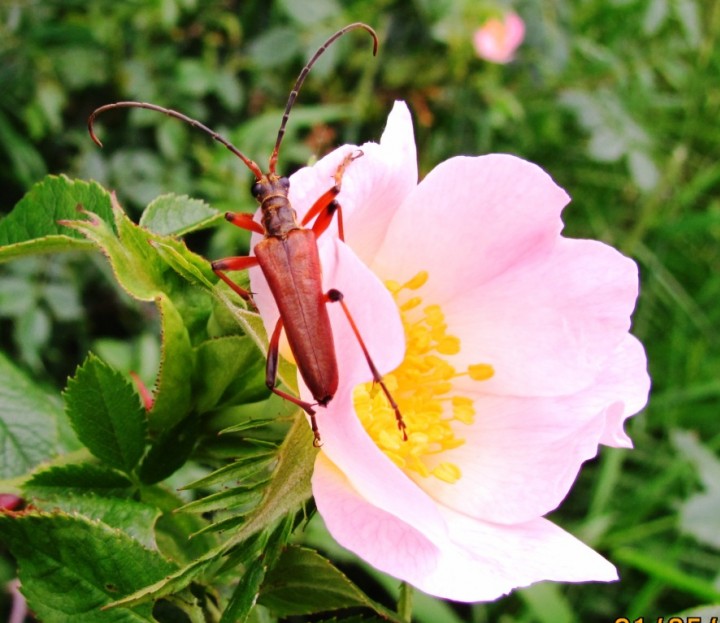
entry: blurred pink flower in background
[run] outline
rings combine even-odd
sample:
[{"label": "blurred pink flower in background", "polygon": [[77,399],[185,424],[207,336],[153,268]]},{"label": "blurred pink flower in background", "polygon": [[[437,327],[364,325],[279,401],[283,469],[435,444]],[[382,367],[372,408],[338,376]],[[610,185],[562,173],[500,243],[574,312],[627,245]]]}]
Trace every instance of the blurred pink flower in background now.
[{"label": "blurred pink flower in background", "polygon": [[[540,167],[516,157],[501,154],[453,158],[439,165],[419,183],[411,116],[405,104],[396,102],[380,144],[367,143],[345,174],[341,196],[347,245],[328,232],[319,239],[324,289],[340,288],[373,357],[404,414],[409,439],[403,442],[388,402],[372,383],[366,362],[340,309],[330,306],[341,384],[333,400],[317,414],[323,445],[316,462],[312,488],[319,511],[335,540],[374,566],[433,595],[461,601],[493,600],[515,588],[543,580],[576,582],[616,580],[615,567],[577,539],[543,517],[562,503],[584,462],[597,454],[599,444],[631,448],[622,424],[645,405],[649,389],[644,349],[628,331],[638,289],[636,264],[602,242],[563,238],[561,212],[570,198]],[[291,177],[290,199],[301,216],[329,186],[338,164],[355,146],[345,146]],[[266,327],[273,328],[278,313],[259,272],[251,270],[252,287]],[[312,399],[299,378],[303,399]]]},{"label": "blurred pink flower in background", "polygon": [[507,63],[513,59],[515,51],[522,42],[525,34],[525,25],[522,19],[514,12],[509,12],[502,18],[490,18],[479,28],[475,32],[473,36],[473,43],[478,56],[488,61],[498,63]]}]

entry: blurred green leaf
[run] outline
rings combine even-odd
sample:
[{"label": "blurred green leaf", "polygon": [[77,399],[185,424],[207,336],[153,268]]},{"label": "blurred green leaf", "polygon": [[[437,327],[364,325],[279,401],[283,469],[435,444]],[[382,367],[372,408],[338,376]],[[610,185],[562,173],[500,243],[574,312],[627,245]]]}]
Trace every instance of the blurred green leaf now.
[{"label": "blurred green leaf", "polygon": [[201,61],[192,59],[187,59],[178,61],[176,77],[179,89],[191,97],[201,97],[210,91],[213,79],[211,74]]},{"label": "blurred green leaf", "polygon": [[572,605],[564,595],[560,585],[547,582],[541,582],[520,590],[518,594],[521,600],[527,604],[535,619],[540,623],[573,623],[578,621]]},{"label": "blurred green leaf", "polygon": [[47,393],[28,378],[0,352],[0,479],[8,479],[28,473],[38,464],[51,458],[55,452],[57,440],[57,421],[62,411],[59,402],[52,400]]},{"label": "blurred green leaf", "polygon": [[341,7],[336,0],[282,0],[279,4],[286,13],[297,23],[306,26],[311,26],[328,19],[341,12]]},{"label": "blurred green leaf", "polygon": [[710,450],[701,444],[697,437],[690,433],[677,430],[672,435],[673,443],[686,459],[692,463],[697,471],[705,491],[690,496],[682,502],[680,510],[680,521],[682,531],[692,536],[700,542],[720,550],[720,459]]},{"label": "blurred green leaf", "polygon": [[301,48],[296,28],[290,27],[276,27],[261,34],[255,39],[250,47],[250,55],[256,65],[265,70],[275,68],[287,63],[300,53]]},{"label": "blurred green leaf", "polygon": [[712,602],[720,600],[720,589],[713,586],[711,582],[707,581],[700,577],[684,570],[670,561],[635,548],[623,548],[613,551],[612,556],[615,561],[645,572],[652,577],[704,601]]},{"label": "blurred green leaf", "polygon": [[27,138],[16,131],[2,111],[0,111],[0,144],[7,153],[11,162],[13,172],[15,177],[20,180],[23,185],[30,186],[32,182],[47,174],[47,168],[40,153]]}]

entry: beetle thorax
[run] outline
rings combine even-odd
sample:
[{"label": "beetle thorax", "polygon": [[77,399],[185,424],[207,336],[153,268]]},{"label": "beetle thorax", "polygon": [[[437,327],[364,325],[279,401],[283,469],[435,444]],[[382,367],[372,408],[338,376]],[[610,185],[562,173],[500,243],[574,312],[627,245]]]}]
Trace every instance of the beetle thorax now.
[{"label": "beetle thorax", "polygon": [[283,238],[291,231],[300,229],[295,212],[288,199],[289,181],[287,177],[280,177],[273,173],[264,176],[255,183],[252,189],[252,193],[259,202],[262,212],[261,220],[267,236]]}]

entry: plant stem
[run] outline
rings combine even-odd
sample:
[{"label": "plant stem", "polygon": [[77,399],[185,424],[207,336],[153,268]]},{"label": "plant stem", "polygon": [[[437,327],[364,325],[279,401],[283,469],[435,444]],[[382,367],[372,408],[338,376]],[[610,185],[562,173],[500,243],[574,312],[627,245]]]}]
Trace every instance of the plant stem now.
[{"label": "plant stem", "polygon": [[411,623],[412,617],[412,607],[413,587],[409,584],[403,581],[400,586],[400,591],[397,604],[397,611],[401,619],[407,623]]}]

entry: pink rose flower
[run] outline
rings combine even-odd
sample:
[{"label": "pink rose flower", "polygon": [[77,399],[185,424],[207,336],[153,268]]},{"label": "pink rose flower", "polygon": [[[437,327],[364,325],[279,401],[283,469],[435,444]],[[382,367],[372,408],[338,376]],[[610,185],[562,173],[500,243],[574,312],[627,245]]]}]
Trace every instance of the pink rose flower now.
[{"label": "pink rose flower", "polygon": [[522,42],[525,34],[525,25],[522,19],[514,11],[504,15],[502,19],[494,18],[489,19],[473,33],[473,42],[477,55],[481,58],[494,63],[507,63],[513,59],[515,51]]},{"label": "pink rose flower", "polygon": [[[363,155],[348,166],[339,198],[343,210],[346,244],[334,237],[335,225],[319,239],[325,289],[341,289],[371,353],[403,413],[409,438],[404,443],[383,394],[371,385],[369,369],[340,309],[330,305],[341,387],[326,409],[317,409],[322,444],[312,482],[317,506],[333,538],[375,567],[436,596],[462,601],[492,600],[516,588],[542,580],[574,582],[617,579],[613,565],[572,536],[542,517],[562,503],[584,461],[596,456],[599,444],[631,448],[622,423],[645,405],[649,388],[644,349],[628,332],[638,286],[636,263],[601,242],[562,238],[561,211],[570,199],[541,168],[508,154],[453,158],[437,166],[419,184],[411,118],[405,103],[396,103],[380,142],[362,145]],[[337,166],[355,146],[345,146],[291,177],[290,199],[301,217],[330,185]],[[252,289],[267,328],[273,329],[278,311],[258,270],[251,270]],[[302,398],[313,400],[299,378]]]}]

